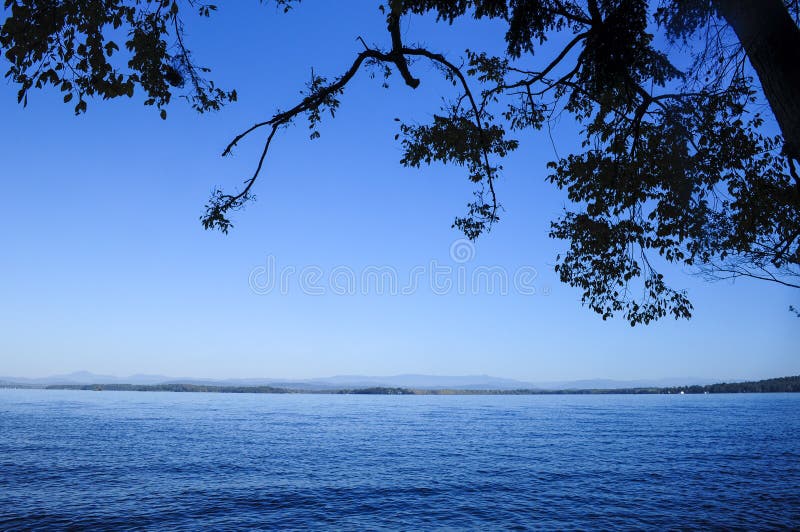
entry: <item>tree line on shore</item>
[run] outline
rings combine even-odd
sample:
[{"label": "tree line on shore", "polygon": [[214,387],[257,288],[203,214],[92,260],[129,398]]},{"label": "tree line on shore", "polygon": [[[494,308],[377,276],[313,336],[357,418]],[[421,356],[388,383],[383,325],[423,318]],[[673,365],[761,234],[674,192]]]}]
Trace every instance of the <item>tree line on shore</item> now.
[{"label": "tree line on shore", "polygon": [[48,385],[46,389],[104,391],[204,392],[209,393],[304,393],[327,394],[384,395],[555,395],[644,394],[682,394],[756,393],[800,392],[800,375],[755,381],[671,387],[647,387],[604,389],[563,389],[555,390],[533,389],[491,390],[419,389],[396,387],[374,387],[347,389],[321,390],[301,390],[269,386],[236,386],[204,385],[184,383],[171,383],[148,385],[120,384],[58,385]]}]

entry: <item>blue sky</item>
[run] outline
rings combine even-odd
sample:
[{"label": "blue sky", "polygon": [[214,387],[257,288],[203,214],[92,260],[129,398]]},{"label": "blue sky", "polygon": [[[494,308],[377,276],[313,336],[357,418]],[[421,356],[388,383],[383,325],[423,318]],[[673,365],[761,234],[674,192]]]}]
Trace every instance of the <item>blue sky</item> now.
[{"label": "blue sky", "polygon": [[[507,162],[498,190],[505,209],[500,224],[475,244],[471,261],[454,263],[449,250],[460,237],[450,226],[454,216],[462,214],[473,190],[460,169],[439,166],[414,170],[401,168],[395,117],[422,121],[434,113],[448,88],[426,64],[413,67],[424,83],[414,92],[394,79],[389,91],[363,73],[349,86],[335,120],[324,120],[319,140],[309,141],[305,123],[280,133],[255,192],[259,199],[234,217],[235,229],[227,236],[204,231],[197,218],[214,186],[235,187],[253,170],[258,142],[245,143],[232,159],[218,156],[228,140],[240,130],[295,102],[314,65],[317,74],[334,76],[348,66],[359,49],[358,35],[368,42],[387,43],[383,20],[373,2],[307,2],[287,15],[255,2],[226,5],[209,21],[189,28],[197,60],[213,68],[216,82],[239,91],[240,101],[217,114],[198,116],[179,102],[171,106],[165,123],[139,100],[89,103],[88,114],[76,118],[56,93],[31,93],[27,110],[16,104],[15,87],[0,83],[2,181],[6,222],[0,226],[0,375],[39,376],[82,369],[111,374],[153,373],[197,377],[309,377],[339,374],[484,374],[532,380],[690,376],[726,379],[757,378],[800,373],[800,322],[787,308],[800,302],[798,291],[753,281],[707,283],[676,268],[668,271],[672,285],[688,289],[696,310],[692,320],[632,328],[620,318],[605,322],[580,304],[578,291],[559,283],[551,268],[564,243],[547,239],[548,224],[565,206],[565,196],[545,181],[545,163],[554,157],[548,136],[534,132],[520,135],[522,146]],[[254,270],[266,264],[271,256],[278,267],[318,267],[326,276],[340,266],[359,274],[371,266],[393,267],[403,281],[416,266],[429,267],[431,261],[472,272],[480,266],[499,266],[512,273],[522,267],[536,269],[535,294],[460,293],[436,294],[424,283],[412,294],[308,295],[295,283],[284,293],[257,294],[248,283]],[[464,48],[499,49],[502,27],[489,23],[436,26],[429,20],[413,19],[404,23],[405,40],[425,43],[455,58]],[[577,142],[573,125],[565,121],[553,132],[559,152],[567,153]]]}]

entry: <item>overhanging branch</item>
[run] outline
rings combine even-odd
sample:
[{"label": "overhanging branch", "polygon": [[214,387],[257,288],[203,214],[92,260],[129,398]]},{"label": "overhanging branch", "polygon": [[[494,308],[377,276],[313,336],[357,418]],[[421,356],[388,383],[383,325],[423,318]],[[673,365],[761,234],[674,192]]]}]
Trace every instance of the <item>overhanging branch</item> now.
[{"label": "overhanging branch", "polygon": [[423,48],[409,48],[402,45],[399,27],[399,13],[393,11],[387,18],[387,26],[392,38],[392,49],[388,52],[368,48],[358,54],[349,68],[333,82],[314,91],[289,110],[277,113],[268,120],[257,123],[235,136],[222,152],[222,156],[227,156],[244,139],[260,129],[267,128],[269,132],[266,139],[256,168],[252,176],[244,182],[244,188],[237,194],[227,194],[217,191],[206,206],[206,213],[201,219],[205,229],[219,229],[226,233],[231,225],[226,215],[229,211],[239,208],[251,197],[250,193],[261,172],[273,138],[280,128],[289,124],[299,115],[319,108],[331,97],[341,93],[367,60],[392,64],[397,68],[407,85],[412,88],[418,88],[420,81],[411,74],[408,65],[407,57],[424,57],[447,70],[459,83],[472,109],[481,147],[482,162],[491,196],[491,214],[489,218],[490,225],[495,220],[498,206],[494,185],[495,171],[489,161],[489,153],[481,109],[464,75],[458,67],[449,61],[441,54],[435,53]]}]

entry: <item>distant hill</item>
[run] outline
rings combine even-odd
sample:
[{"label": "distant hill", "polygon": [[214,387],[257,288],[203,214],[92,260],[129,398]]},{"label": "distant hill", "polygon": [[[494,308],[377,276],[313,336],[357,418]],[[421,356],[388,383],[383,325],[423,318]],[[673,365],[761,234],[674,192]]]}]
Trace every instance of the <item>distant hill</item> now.
[{"label": "distant hill", "polygon": [[302,390],[270,386],[223,386],[188,384],[157,384],[145,385],[123,384],[61,384],[47,385],[47,389],[57,389],[95,391],[205,392],[216,393],[250,393],[265,394],[288,393],[345,394],[392,395],[549,395],[568,394],[582,395],[599,394],[696,394],[743,393],[800,392],[800,376],[793,376],[765,380],[734,383],[719,383],[705,386],[655,387],[609,389],[567,389],[553,390],[537,389],[473,390],[442,389],[418,389],[399,387],[376,386],[319,390]]},{"label": "distant hill", "polygon": [[506,378],[501,378],[484,375],[462,376],[439,376],[419,374],[405,374],[393,376],[368,376],[348,375],[311,379],[307,382],[314,384],[319,384],[327,386],[355,388],[362,387],[400,387],[422,389],[514,389],[523,387],[532,388],[537,388],[537,384]]},{"label": "distant hill", "polygon": [[664,387],[713,384],[718,379],[698,378],[693,377],[681,378],[671,377],[673,378],[627,380],[599,379],[591,379],[567,381],[554,381],[538,383],[537,387],[549,390],[576,389],[608,389],[631,388]]},{"label": "distant hill", "polygon": [[171,378],[159,375],[147,375],[139,374],[126,377],[118,377],[110,375],[102,375],[96,374],[86,371],[78,371],[73,373],[56,375],[48,377],[36,378],[8,377],[0,377],[0,382],[9,383],[31,385],[70,384],[118,383],[143,384],[160,384]]},{"label": "distant hill", "polygon": [[649,387],[661,387],[712,384],[715,379],[677,378],[642,380],[616,380],[604,379],[538,382],[531,382],[485,375],[457,376],[446,376],[415,374],[388,376],[343,375],[330,377],[306,379],[245,378],[227,379],[172,377],[162,375],[138,374],[125,377],[94,374],[85,370],[72,373],[39,378],[0,377],[0,384],[18,384],[31,386],[113,384],[147,385],[166,384],[192,384],[202,386],[267,386],[301,390],[320,391],[338,389],[354,389],[376,387],[428,390],[442,389],[455,390],[499,390],[532,389],[554,390],[569,389],[611,389]]}]

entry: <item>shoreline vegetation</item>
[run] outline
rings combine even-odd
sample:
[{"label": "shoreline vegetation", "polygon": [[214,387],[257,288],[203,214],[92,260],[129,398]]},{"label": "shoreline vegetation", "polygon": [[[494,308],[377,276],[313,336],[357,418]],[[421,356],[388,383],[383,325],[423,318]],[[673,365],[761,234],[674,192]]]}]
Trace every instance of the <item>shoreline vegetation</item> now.
[{"label": "shoreline vegetation", "polygon": [[146,385],[122,384],[72,384],[37,386],[16,385],[11,383],[0,385],[3,388],[35,388],[53,390],[114,391],[160,392],[228,393],[285,394],[337,394],[360,395],[592,395],[623,394],[627,395],[682,394],[753,393],[771,393],[800,392],[800,375],[754,381],[669,387],[648,387],[605,389],[513,389],[481,390],[404,388],[400,387],[374,387],[313,390],[285,388],[270,386],[242,386],[204,385],[184,383],[170,383]]}]

